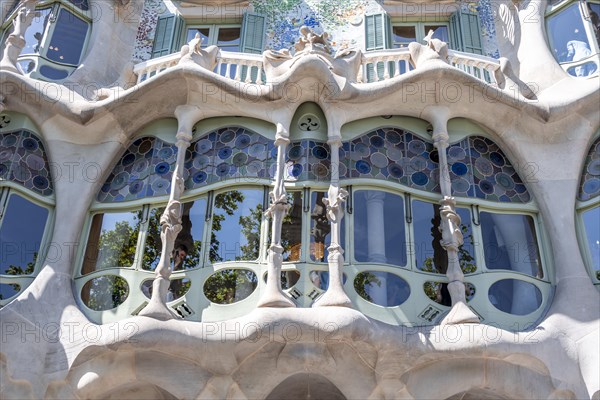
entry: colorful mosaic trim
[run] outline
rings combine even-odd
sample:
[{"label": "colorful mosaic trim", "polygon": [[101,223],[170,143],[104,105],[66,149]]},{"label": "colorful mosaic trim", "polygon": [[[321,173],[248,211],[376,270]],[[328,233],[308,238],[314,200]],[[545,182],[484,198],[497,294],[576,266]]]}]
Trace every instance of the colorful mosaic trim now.
[{"label": "colorful mosaic trim", "polygon": [[209,184],[229,179],[239,179],[241,183],[251,183],[260,178],[271,179],[274,175],[275,169],[276,151],[273,141],[259,134],[240,127],[228,127],[211,132],[191,145],[186,158],[185,168],[188,175],[185,184],[186,189],[193,189],[205,186]]},{"label": "colorful mosaic trim", "polygon": [[117,202],[134,200],[153,196],[168,195],[170,191],[172,173],[175,167],[177,148],[174,144],[170,144],[152,136],[136,140],[127,150],[101,189],[96,200],[103,202]]},{"label": "colorful mosaic trim", "polygon": [[0,134],[0,181],[6,180],[18,183],[26,188],[44,196],[49,196],[53,194],[53,189],[50,174],[50,170],[49,165],[44,147],[40,139],[30,132],[25,130],[18,131]]},{"label": "colorful mosaic trim", "polygon": [[344,149],[348,154],[347,160],[348,178],[366,178],[387,180],[399,183],[406,186],[431,192],[440,192],[439,186],[438,155],[432,144],[423,140],[409,132],[396,128],[383,128],[368,133],[349,142],[344,143]]},{"label": "colorful mosaic trim", "polygon": [[578,197],[579,200],[584,201],[600,196],[600,138],[593,143],[587,156],[582,174]]},{"label": "colorful mosaic trim", "polygon": [[474,197],[497,202],[506,202],[525,203],[530,201],[531,197],[517,172],[500,148],[492,141],[483,137],[469,137],[460,142],[448,147],[448,158],[453,194],[457,196],[468,197]]}]

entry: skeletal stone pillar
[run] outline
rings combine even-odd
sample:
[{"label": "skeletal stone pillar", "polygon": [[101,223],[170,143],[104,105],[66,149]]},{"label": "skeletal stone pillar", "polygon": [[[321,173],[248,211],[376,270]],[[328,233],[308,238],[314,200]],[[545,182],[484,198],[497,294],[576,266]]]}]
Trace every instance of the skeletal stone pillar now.
[{"label": "skeletal stone pillar", "polygon": [[269,247],[267,265],[268,271],[266,287],[258,303],[258,307],[296,307],[290,298],[283,293],[281,286],[281,271],[283,259],[283,254],[284,249],[281,244],[281,236],[283,219],[290,207],[287,198],[284,182],[285,154],[286,148],[289,141],[286,129],[278,122],[275,143],[278,149],[274,188],[270,193],[271,205],[265,213],[272,217],[271,243]]},{"label": "skeletal stone pillar", "polygon": [[20,73],[16,65],[18,56],[19,56],[26,43],[24,36],[28,27],[30,26],[34,18],[40,14],[35,11],[36,0],[26,0],[23,4],[13,22],[13,31],[8,37],[6,41],[3,56],[0,62],[0,68],[4,70],[13,72]]},{"label": "skeletal stone pillar", "polygon": [[167,307],[167,297],[170,284],[171,267],[170,263],[176,239],[179,233],[182,229],[182,206],[180,200],[181,195],[184,190],[184,180],[183,175],[186,150],[189,146],[192,139],[192,128],[190,123],[182,123],[180,118],[178,132],[176,136],[177,156],[176,167],[172,177],[170,197],[167,205],[160,219],[161,232],[160,234],[162,247],[161,254],[158,264],[155,270],[155,278],[153,282],[153,289],[151,299],[149,303],[139,314],[140,315],[162,320],[174,319],[177,315]]},{"label": "skeletal stone pillar", "polygon": [[478,317],[466,304],[464,276],[459,263],[458,250],[463,243],[463,236],[460,228],[461,218],[456,212],[456,203],[451,194],[451,181],[447,159],[447,152],[449,136],[447,132],[448,110],[440,107],[432,107],[424,114],[428,114],[433,126],[433,134],[434,146],[438,150],[439,158],[440,187],[443,198],[440,202],[441,228],[442,237],[441,244],[448,254],[448,265],[446,274],[449,281],[448,288],[452,302],[452,308],[441,324],[476,323],[480,322]]},{"label": "skeletal stone pillar", "polygon": [[339,187],[339,172],[340,166],[339,155],[339,151],[341,144],[340,136],[331,138],[328,142],[330,146],[331,162],[331,180],[328,192],[328,197],[322,200],[327,209],[327,216],[331,225],[331,243],[328,249],[329,285],[327,290],[313,305],[313,307],[330,306],[338,306],[351,307],[351,301],[343,290],[342,271],[344,262],[343,249],[340,243],[341,231],[341,224],[344,214],[343,204],[349,192]]}]

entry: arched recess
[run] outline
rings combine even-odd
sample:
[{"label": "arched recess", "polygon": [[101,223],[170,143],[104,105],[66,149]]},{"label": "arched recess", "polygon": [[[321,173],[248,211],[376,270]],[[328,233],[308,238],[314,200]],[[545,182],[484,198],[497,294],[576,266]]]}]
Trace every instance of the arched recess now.
[{"label": "arched recess", "polygon": [[[444,360],[436,360],[414,368],[402,375],[400,380],[405,386],[406,392],[415,399],[449,399],[453,400],[464,399],[549,399],[556,391],[549,372],[543,363],[532,357],[526,359],[522,358],[518,360],[494,358],[461,357]],[[566,391],[561,391],[561,395],[565,398],[574,398],[573,393]],[[474,394],[488,397],[473,397]]]},{"label": "arched recess", "polygon": [[287,378],[271,391],[271,392],[264,400],[278,400],[282,399],[295,400],[303,400],[307,399],[322,400],[347,400],[344,395],[330,380],[323,376],[318,374],[302,373],[298,373]]}]

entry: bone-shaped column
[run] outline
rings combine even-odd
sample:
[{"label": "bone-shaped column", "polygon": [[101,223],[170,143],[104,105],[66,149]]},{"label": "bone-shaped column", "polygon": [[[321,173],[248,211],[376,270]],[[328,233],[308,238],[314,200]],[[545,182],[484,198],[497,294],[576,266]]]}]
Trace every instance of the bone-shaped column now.
[{"label": "bone-shaped column", "polygon": [[331,243],[328,249],[329,285],[327,290],[313,305],[313,307],[332,306],[338,306],[351,307],[351,302],[343,289],[342,272],[344,261],[343,255],[344,251],[340,243],[341,233],[341,224],[344,214],[344,209],[343,204],[349,193],[344,189],[340,188],[339,181],[339,171],[340,167],[339,154],[339,150],[341,146],[341,138],[337,136],[329,139],[331,159],[331,180],[328,192],[328,197],[322,200],[327,209],[327,216],[331,225]]},{"label": "bone-shaped column", "polygon": [[290,207],[287,200],[287,193],[285,189],[284,180],[285,156],[286,148],[290,141],[288,137],[287,131],[282,124],[278,123],[275,141],[275,145],[278,149],[277,156],[276,170],[274,180],[274,187],[270,194],[271,205],[265,213],[272,218],[271,242],[268,252],[268,271],[266,287],[257,306],[260,307],[296,307],[290,298],[283,293],[281,286],[281,272],[284,248],[281,244],[281,236],[283,219]]},{"label": "bone-shaped column", "polygon": [[16,65],[18,56],[19,56],[26,43],[24,35],[25,36],[26,31],[31,24],[34,18],[40,15],[35,10],[36,0],[26,0],[19,10],[16,17],[13,21],[13,31],[8,37],[6,41],[3,56],[0,62],[1,69],[17,73],[20,73]]},{"label": "bone-shaped column", "polygon": [[183,178],[185,155],[192,139],[192,119],[181,115],[181,108],[176,111],[179,122],[178,132],[176,136],[177,155],[176,166],[172,176],[170,197],[167,205],[160,219],[161,232],[160,234],[162,247],[160,259],[156,268],[152,294],[149,304],[138,314],[161,320],[166,320],[176,318],[176,314],[166,305],[171,273],[171,258],[177,236],[182,229],[182,208],[180,197],[184,190],[184,178]]},{"label": "bone-shaped column", "polygon": [[449,145],[449,136],[447,131],[448,109],[444,107],[430,107],[424,113],[432,123],[434,146],[438,150],[439,160],[439,177],[441,193],[443,197],[440,203],[441,224],[440,228],[442,235],[441,245],[448,253],[448,265],[446,274],[449,281],[448,288],[452,302],[452,308],[441,324],[476,323],[480,322],[478,317],[466,304],[464,277],[458,257],[458,249],[463,243],[463,236],[460,228],[461,220],[456,211],[456,202],[451,193],[451,180],[449,172],[447,157],[447,149]]}]

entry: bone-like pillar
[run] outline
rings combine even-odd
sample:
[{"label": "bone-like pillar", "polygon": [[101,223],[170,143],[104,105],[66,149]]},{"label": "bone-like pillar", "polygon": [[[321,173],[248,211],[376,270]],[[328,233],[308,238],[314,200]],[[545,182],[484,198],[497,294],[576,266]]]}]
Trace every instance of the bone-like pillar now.
[{"label": "bone-like pillar", "polygon": [[170,281],[171,269],[170,262],[177,236],[181,230],[182,206],[180,202],[180,197],[184,190],[184,178],[183,178],[185,155],[192,139],[192,118],[185,118],[185,113],[176,113],[179,121],[179,126],[176,138],[177,154],[176,167],[173,173],[169,201],[160,219],[161,231],[160,235],[162,247],[160,259],[155,271],[155,278],[153,282],[153,290],[150,302],[139,314],[161,320],[173,319],[177,316],[166,304]]},{"label": "bone-like pillar", "polygon": [[40,14],[35,11],[36,0],[26,0],[23,4],[13,22],[13,32],[8,36],[2,58],[0,61],[0,68],[4,70],[13,72],[20,73],[16,65],[18,56],[19,56],[26,43],[24,36],[28,27],[30,26],[34,18]]},{"label": "bone-like pillar", "polygon": [[258,303],[258,307],[296,307],[290,298],[283,293],[281,286],[281,271],[283,259],[282,253],[285,250],[281,244],[281,238],[283,218],[290,208],[290,205],[287,200],[287,194],[284,184],[285,152],[289,141],[287,130],[278,122],[275,145],[278,148],[274,187],[270,194],[271,204],[266,214],[272,217],[271,243],[269,247],[267,265],[268,271],[266,287]]},{"label": "bone-like pillar", "polygon": [[330,147],[331,161],[331,180],[328,192],[328,197],[323,199],[323,203],[327,206],[327,216],[331,225],[331,243],[328,249],[329,285],[327,290],[313,305],[313,307],[330,306],[338,306],[351,307],[351,301],[343,290],[342,272],[344,261],[343,255],[344,251],[340,244],[341,230],[341,224],[344,214],[344,209],[343,204],[349,192],[339,187],[339,171],[340,167],[339,154],[339,150],[342,143],[340,136],[329,138],[328,143]]},{"label": "bone-like pillar", "polygon": [[442,237],[441,244],[448,254],[448,265],[446,274],[449,281],[448,288],[452,302],[452,308],[441,324],[476,323],[480,322],[478,317],[466,304],[464,276],[460,266],[458,255],[458,249],[463,243],[463,236],[460,228],[461,218],[456,212],[456,203],[451,193],[451,180],[449,172],[447,157],[447,149],[449,145],[449,136],[447,131],[448,109],[443,107],[429,107],[425,113],[432,124],[434,145],[438,151],[439,159],[440,187],[443,198],[440,202],[441,226]]}]

